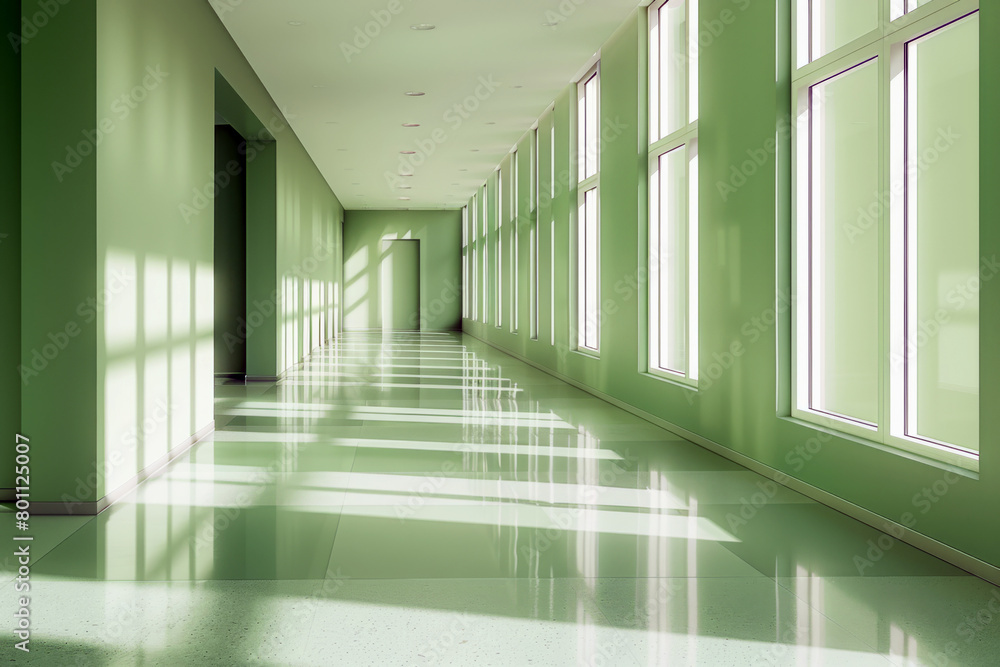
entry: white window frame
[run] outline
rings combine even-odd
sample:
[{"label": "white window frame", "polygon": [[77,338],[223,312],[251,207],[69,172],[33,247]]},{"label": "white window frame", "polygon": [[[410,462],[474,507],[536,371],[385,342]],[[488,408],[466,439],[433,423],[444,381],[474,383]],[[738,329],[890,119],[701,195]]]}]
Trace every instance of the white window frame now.
[{"label": "white window frame", "polygon": [[[577,207],[574,217],[572,251],[574,270],[575,316],[576,350],[589,356],[600,356],[601,316],[600,266],[601,248],[600,240],[601,230],[600,210],[601,206],[600,187],[601,141],[602,114],[601,105],[601,64],[599,59],[577,82],[577,102],[574,125],[575,133],[575,159],[570,163],[577,166]],[[594,251],[598,259],[597,266],[590,267],[585,260],[581,263],[581,254],[587,252],[587,246],[580,246],[587,241],[586,229],[587,219],[579,213],[584,209],[587,195],[591,192],[595,193],[597,217],[595,222],[596,238],[590,240],[596,245]],[[597,125],[594,156],[587,154],[587,130],[583,109],[587,103],[586,87],[592,80],[596,81],[594,89]],[[597,290],[596,296],[597,312],[587,313],[588,285]],[[587,344],[587,318],[593,318],[595,338],[593,346]],[[596,160],[594,174],[587,176],[586,167],[591,157]],[[591,272],[596,273],[591,282]]]},{"label": "white window frame", "polygon": [[494,239],[495,255],[493,285],[495,327],[499,329],[503,323],[503,283],[502,279],[503,257],[503,172],[502,165],[494,172],[495,186],[495,206]]},{"label": "white window frame", "polygon": [[556,231],[554,202],[556,194],[556,133],[554,109],[550,109],[547,113],[549,117],[550,165],[550,177],[549,228],[549,287],[550,293],[549,316],[549,324],[550,346],[556,346],[556,316],[555,312],[556,296]]},{"label": "white window frame", "polygon": [[[649,91],[650,144],[648,157],[649,189],[648,244],[648,319],[647,372],[655,377],[697,389],[699,374],[699,264],[698,83],[698,0],[658,0],[649,6]],[[661,111],[660,105],[669,91],[662,90],[659,72],[660,53],[659,10],[668,3],[685,1],[687,40],[684,51],[687,55],[685,90],[687,123],[670,134],[661,137],[660,127]],[[683,256],[686,281],[684,292],[686,296],[685,321],[679,325],[685,331],[684,368],[672,368],[660,362],[660,329],[664,324],[665,312],[672,312],[663,302],[658,278],[660,262],[669,255]],[[660,217],[661,205],[659,182],[659,164],[663,156],[678,150],[684,151],[687,165],[687,196],[683,208],[686,224],[681,248],[665,250],[662,243],[663,224]]]},{"label": "white window frame", "polygon": [[540,167],[539,124],[537,120],[530,130],[530,191],[529,204],[530,208],[529,251],[529,339],[535,341],[539,340],[540,308],[539,302],[540,292],[540,243],[539,239],[540,195]]},{"label": "white window frame", "polygon": [[481,315],[483,324],[489,324],[489,299],[491,291],[490,286],[490,273],[489,268],[490,244],[488,224],[488,188],[485,183],[480,190],[480,226],[481,232],[480,241],[482,250],[481,254],[483,262],[481,293],[482,297],[482,304]]},{"label": "white window frame", "polygon": [[467,205],[462,208],[462,316],[463,319],[469,319],[470,305],[469,299],[470,291],[469,278],[470,244],[469,231],[469,206]]},{"label": "white window frame", "polygon": [[[902,6],[903,0],[880,0],[880,28],[801,67],[793,67],[792,96],[793,130],[792,134],[793,174],[792,277],[793,283],[792,388],[791,416],[809,423],[972,471],[979,470],[979,453],[955,445],[907,435],[905,376],[900,364],[893,364],[892,360],[908,353],[905,311],[907,267],[905,257],[906,199],[892,184],[906,180],[906,124],[904,70],[906,44],[979,10],[979,0],[932,0],[921,7]],[[890,193],[888,205],[881,207],[878,222],[880,231],[879,274],[882,285],[880,291],[880,403],[878,424],[873,428],[848,418],[843,418],[811,410],[808,401],[808,315],[808,280],[808,230],[811,200],[799,194],[808,192],[809,139],[810,121],[809,92],[812,86],[854,68],[876,57],[880,80],[880,192]],[[802,11],[810,0],[796,0],[793,19],[795,50],[799,49],[797,34],[810,26]]]},{"label": "white window frame", "polygon": [[509,236],[510,250],[510,333],[517,335],[519,331],[520,282],[519,277],[520,258],[519,247],[519,229],[520,225],[519,208],[519,166],[518,162],[519,154],[516,145],[511,154],[510,185],[510,202],[509,219],[511,223]]},{"label": "white window frame", "polygon": [[478,211],[478,193],[474,193],[471,202],[471,227],[472,247],[471,280],[471,319],[474,321],[478,320],[478,314],[480,297],[479,286],[479,254]]}]

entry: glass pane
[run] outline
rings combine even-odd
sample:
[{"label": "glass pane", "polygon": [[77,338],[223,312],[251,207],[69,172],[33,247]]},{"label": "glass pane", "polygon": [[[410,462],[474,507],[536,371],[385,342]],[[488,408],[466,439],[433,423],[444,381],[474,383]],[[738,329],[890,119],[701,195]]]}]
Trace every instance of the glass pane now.
[{"label": "glass pane", "polygon": [[907,11],[913,11],[918,8],[924,5],[934,1],[935,0],[907,0]]},{"label": "glass pane", "polygon": [[599,292],[598,279],[599,275],[598,236],[598,223],[599,219],[597,189],[595,188],[585,193],[585,233],[586,237],[585,250],[585,276],[586,310],[585,347],[596,350],[598,346],[599,308]]},{"label": "glass pane", "polygon": [[818,84],[811,89],[811,158],[810,283],[810,408],[871,424],[876,424],[879,411],[879,219],[881,215],[879,179],[879,69],[875,59]]},{"label": "glass pane", "polygon": [[595,75],[586,83],[586,112],[587,116],[586,127],[586,165],[585,178],[589,178],[597,174],[598,168],[599,140],[599,127],[598,104],[599,98],[597,88],[597,76]]},{"label": "glass pane", "polygon": [[585,200],[579,204],[576,238],[577,286],[577,343],[579,347],[587,347],[587,308],[588,304],[586,291],[587,279],[587,237],[586,233],[587,223],[587,208]]},{"label": "glass pane", "polygon": [[812,60],[816,60],[859,37],[879,27],[879,3],[875,0],[812,0],[810,19],[812,42],[810,51]]},{"label": "glass pane", "polygon": [[578,108],[578,150],[577,159],[579,164],[578,169],[579,173],[578,180],[580,183],[586,179],[587,165],[587,143],[586,139],[587,131],[587,101],[585,91],[580,93]]},{"label": "glass pane", "polygon": [[977,13],[907,44],[908,148],[908,188],[907,227],[910,246],[908,273],[908,364],[909,434],[977,450],[979,439],[979,286],[990,269],[986,267],[980,276],[979,233],[979,29]]},{"label": "glass pane", "polygon": [[682,374],[686,373],[687,253],[686,233],[687,229],[686,205],[687,183],[687,161],[684,146],[660,156],[658,174],[658,231],[653,248],[655,254],[653,259],[657,301],[654,305],[658,311],[658,360],[660,369]]},{"label": "glass pane", "polygon": [[539,248],[538,229],[537,220],[533,220],[530,226],[529,249],[530,274],[529,283],[530,313],[530,336],[533,340],[538,338],[539,304]]},{"label": "glass pane", "polygon": [[659,28],[660,42],[658,67],[659,71],[659,137],[654,137],[654,141],[663,138],[684,127],[687,123],[687,73],[688,69],[687,48],[688,31],[685,0],[670,0],[659,9]]}]

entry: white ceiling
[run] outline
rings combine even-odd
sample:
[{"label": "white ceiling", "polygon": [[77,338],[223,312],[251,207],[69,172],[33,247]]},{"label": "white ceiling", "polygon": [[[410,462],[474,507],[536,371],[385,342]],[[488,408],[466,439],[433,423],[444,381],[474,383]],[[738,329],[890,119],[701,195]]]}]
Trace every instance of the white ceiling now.
[{"label": "white ceiling", "polygon": [[[347,209],[425,208],[461,208],[566,85],[639,4],[637,0],[243,0],[240,4],[219,3],[220,17],[278,105],[288,114],[291,126]],[[367,29],[375,35],[367,45],[356,33]],[[419,32],[410,26],[432,23],[437,29]],[[413,171],[413,177],[387,179],[401,171]],[[407,91],[426,92],[424,97],[405,97]],[[404,128],[403,123],[420,123],[419,128]],[[417,156],[400,155],[403,150],[417,151]]]}]

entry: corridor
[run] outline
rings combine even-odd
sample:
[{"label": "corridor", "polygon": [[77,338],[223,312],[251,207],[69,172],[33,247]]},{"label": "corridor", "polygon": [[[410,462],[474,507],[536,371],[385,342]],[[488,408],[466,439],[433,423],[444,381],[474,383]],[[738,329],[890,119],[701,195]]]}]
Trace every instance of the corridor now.
[{"label": "corridor", "polygon": [[[1000,596],[989,584],[733,463],[461,334],[353,333],[311,356],[278,383],[217,386],[217,431],[98,517],[34,517],[36,563],[32,570],[34,657],[57,664],[534,665],[823,665],[989,664],[1000,651],[1000,633],[991,625]],[[15,567],[6,559],[6,601],[12,601]],[[0,515],[9,541],[13,514]]]}]

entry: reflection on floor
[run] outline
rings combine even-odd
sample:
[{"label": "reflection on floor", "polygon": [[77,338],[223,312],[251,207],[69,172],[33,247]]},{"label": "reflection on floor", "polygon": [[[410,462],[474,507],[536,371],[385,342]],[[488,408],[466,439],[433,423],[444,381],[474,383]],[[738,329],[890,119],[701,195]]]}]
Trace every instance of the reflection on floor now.
[{"label": "reflection on floor", "polygon": [[[860,575],[855,562],[882,534],[459,334],[352,334],[316,354],[277,385],[219,386],[216,433],[113,508],[94,518],[36,517],[32,596],[33,652],[17,661],[43,664],[490,665],[989,665],[1000,652],[1000,592],[990,585],[900,542]],[[2,566],[5,605],[14,605],[12,558]],[[14,517],[4,512],[0,524],[10,545]]]}]

